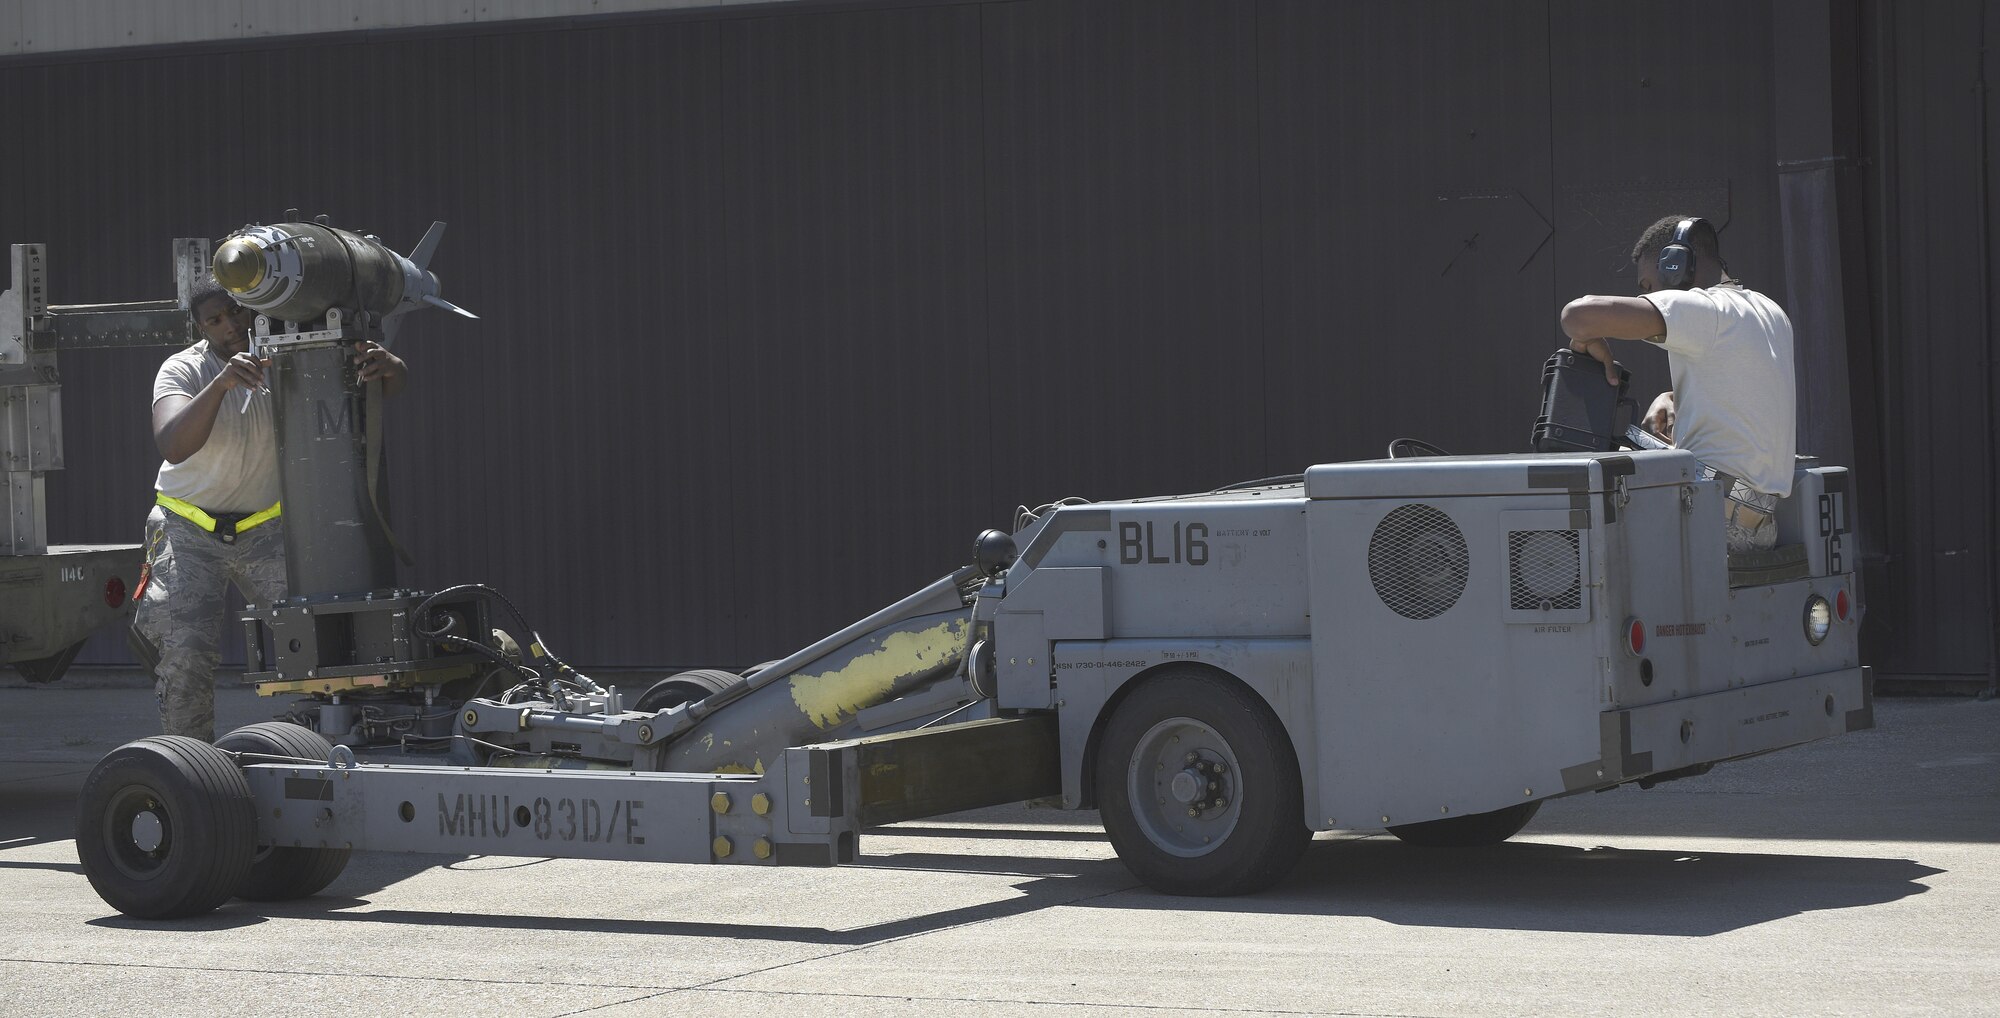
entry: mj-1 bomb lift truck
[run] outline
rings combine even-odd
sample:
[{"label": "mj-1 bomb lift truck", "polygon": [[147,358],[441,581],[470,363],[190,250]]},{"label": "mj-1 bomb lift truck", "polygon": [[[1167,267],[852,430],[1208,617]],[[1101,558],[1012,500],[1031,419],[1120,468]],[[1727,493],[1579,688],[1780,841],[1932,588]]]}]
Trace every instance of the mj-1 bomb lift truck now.
[{"label": "mj-1 bomb lift truck", "polygon": [[[1512,837],[1548,798],[1698,775],[1714,764],[1871,726],[1870,675],[1858,661],[1846,470],[1803,459],[1778,517],[1780,550],[1750,562],[1725,554],[1722,489],[1682,450],[1402,458],[1311,466],[1303,475],[1181,496],[1021,509],[1011,531],[980,534],[973,563],[745,677],[704,671],[671,678],[634,703],[565,665],[500,596],[476,584],[418,593],[364,574],[337,591],[307,583],[326,562],[370,562],[368,526],[323,526],[316,513],[358,512],[353,468],[284,456],[292,596],[244,616],[261,675],[430,690],[439,671],[469,669],[480,688],[451,708],[448,760],[430,764],[359,762],[340,737],[347,713],[315,729],[267,721],[210,743],[155,736],[113,750],[85,781],[77,843],[90,882],[114,909],[140,917],[191,916],[229,900],[302,898],[328,885],[355,849],[822,867],[852,861],[867,827],[1025,799],[1064,809],[1097,808],[1118,855],[1147,885],[1174,894],[1248,894],[1281,879],[1316,830],[1385,828],[1406,842],[1479,846]],[[358,397],[342,349],[399,299],[341,284],[258,325],[274,363],[282,448],[300,448],[322,405]],[[255,308],[279,307],[249,281],[303,289],[340,268],[284,262],[302,223],[218,248],[218,275]],[[323,509],[295,499],[295,470],[308,475]]]}]

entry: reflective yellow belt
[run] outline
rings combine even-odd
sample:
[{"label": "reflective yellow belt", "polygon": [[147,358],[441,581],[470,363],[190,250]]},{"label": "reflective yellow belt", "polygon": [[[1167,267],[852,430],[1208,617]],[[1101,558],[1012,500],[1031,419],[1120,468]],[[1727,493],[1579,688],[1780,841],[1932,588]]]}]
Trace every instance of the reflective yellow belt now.
[{"label": "reflective yellow belt", "polygon": [[275,503],[266,509],[250,514],[213,514],[191,503],[156,492],[156,503],[228,543],[233,543],[235,536],[281,515],[281,503]]}]

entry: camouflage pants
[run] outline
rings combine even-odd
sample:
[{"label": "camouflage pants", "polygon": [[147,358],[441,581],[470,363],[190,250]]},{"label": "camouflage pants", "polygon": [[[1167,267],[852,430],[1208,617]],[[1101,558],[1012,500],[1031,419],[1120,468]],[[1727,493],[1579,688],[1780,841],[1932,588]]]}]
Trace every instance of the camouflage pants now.
[{"label": "camouflage pants", "polygon": [[164,734],[214,740],[214,674],[220,658],[219,640],[227,608],[227,587],[233,583],[250,604],[266,605],[287,596],[282,517],[259,524],[228,544],[166,509],[154,507],[146,522],[148,582],[132,623],[158,650],[159,662],[154,676]]},{"label": "camouflage pants", "polygon": [[1721,472],[1704,463],[1698,466],[1697,477],[1702,480],[1717,480],[1724,485],[1724,518],[1728,553],[1767,551],[1775,547],[1777,538],[1777,523],[1775,514],[1780,497],[1758,491],[1738,477]]},{"label": "camouflage pants", "polygon": [[1724,499],[1725,525],[1728,552],[1767,551],[1775,547],[1777,538],[1777,526],[1775,514],[1778,497],[1759,492],[1737,479]]}]

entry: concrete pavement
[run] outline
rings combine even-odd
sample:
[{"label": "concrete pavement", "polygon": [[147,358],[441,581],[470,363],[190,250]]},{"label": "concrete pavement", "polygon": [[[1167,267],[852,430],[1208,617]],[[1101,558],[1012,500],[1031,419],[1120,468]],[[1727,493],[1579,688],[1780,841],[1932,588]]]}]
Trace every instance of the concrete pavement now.
[{"label": "concrete pavement", "polygon": [[[78,686],[0,687],[0,979],[0,1015],[421,1015],[620,1018],[666,1014],[907,1015],[1944,1015],[2000,1015],[2000,702],[1907,699],[1879,702],[1876,729],[1725,766],[1700,779],[1555,801],[1510,844],[1482,850],[1420,850],[1381,836],[1321,836],[1296,872],[1272,891],[1240,899],[1178,899],[1147,892],[1117,862],[1092,815],[1009,808],[903,824],[864,836],[859,864],[832,870],[755,870],[560,860],[361,854],[322,897],[272,906],[235,902],[200,920],[150,924],[123,919],[95,897],[78,867],[72,835],[74,796],[90,766],[115,745],[157,730],[148,690]],[[221,728],[267,718],[269,703],[227,688],[218,701]]]}]

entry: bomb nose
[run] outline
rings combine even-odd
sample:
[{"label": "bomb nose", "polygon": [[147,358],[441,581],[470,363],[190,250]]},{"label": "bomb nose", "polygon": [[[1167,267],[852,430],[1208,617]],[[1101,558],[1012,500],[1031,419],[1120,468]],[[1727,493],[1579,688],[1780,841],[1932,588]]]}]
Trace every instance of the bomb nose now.
[{"label": "bomb nose", "polygon": [[266,270],[266,262],[263,247],[251,238],[239,237],[225,241],[213,256],[213,271],[217,282],[230,291],[239,295],[251,291],[263,280]]}]

